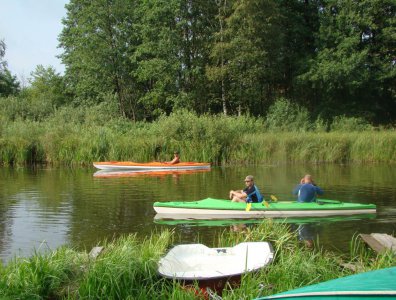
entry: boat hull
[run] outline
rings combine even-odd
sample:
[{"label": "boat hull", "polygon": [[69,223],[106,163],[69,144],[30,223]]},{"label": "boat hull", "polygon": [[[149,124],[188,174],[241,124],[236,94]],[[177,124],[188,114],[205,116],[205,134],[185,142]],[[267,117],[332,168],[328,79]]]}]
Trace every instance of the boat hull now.
[{"label": "boat hull", "polygon": [[274,252],[270,243],[266,242],[244,242],[233,247],[211,248],[201,244],[195,244],[179,245],[170,250],[167,255],[160,260],[158,272],[164,277],[181,280],[207,280],[230,277],[257,270],[266,266],[273,260]]},{"label": "boat hull", "polygon": [[392,267],[390,268],[382,269],[343,277],[313,285],[308,286],[285,292],[274,295],[256,299],[256,300],[279,299],[361,299],[396,299],[396,267]]},{"label": "boat hull", "polygon": [[186,170],[182,170],[177,170],[100,170],[94,173],[92,177],[99,178],[111,178],[134,177],[145,176],[158,177],[172,175],[176,176],[180,175],[200,173],[206,172],[210,172],[210,169],[204,169]]},{"label": "boat hull", "polygon": [[101,170],[143,170],[150,171],[150,170],[154,171],[177,170],[197,170],[210,169],[210,164],[206,163],[201,163],[189,162],[174,164],[173,165],[169,164],[162,163],[156,162],[143,163],[127,162],[93,162],[93,166]]},{"label": "boat hull", "polygon": [[157,214],[155,218],[160,219],[224,219],[228,218],[239,219],[248,219],[272,217],[295,217],[332,216],[362,214],[372,214],[376,212],[376,206],[372,204],[344,203],[344,202],[328,200],[321,200],[323,204],[314,203],[281,202],[273,203],[269,203],[268,207],[261,203],[254,203],[249,211],[246,211],[246,203],[235,203],[228,200],[214,199],[209,198],[200,201],[182,202],[156,202],[153,206]]},{"label": "boat hull", "polygon": [[[266,242],[244,242],[233,247],[211,248],[201,244],[189,244],[174,246],[165,256],[160,259],[158,270],[159,274],[166,278],[173,280],[179,280],[185,288],[194,290],[196,294],[206,299],[208,295],[208,288],[220,295],[227,282],[230,286],[236,286],[240,283],[241,275],[247,272],[253,272],[265,267],[272,262],[274,255],[274,251],[270,243]],[[198,284],[199,289],[195,289]]]}]

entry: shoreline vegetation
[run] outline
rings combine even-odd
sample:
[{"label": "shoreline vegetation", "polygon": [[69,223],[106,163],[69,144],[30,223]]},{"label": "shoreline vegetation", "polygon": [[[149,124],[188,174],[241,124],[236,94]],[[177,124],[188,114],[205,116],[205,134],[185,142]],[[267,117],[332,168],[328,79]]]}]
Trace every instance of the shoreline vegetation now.
[{"label": "shoreline vegetation", "polygon": [[[157,262],[172,246],[177,244],[177,235],[168,229],[153,233],[142,240],[135,235],[123,236],[112,241],[104,241],[104,251],[95,259],[90,258],[88,253],[65,246],[44,254],[36,252],[29,258],[16,257],[6,265],[0,265],[0,296],[6,299],[156,299],[198,299],[193,291],[183,288],[179,282],[160,277],[157,271]],[[270,241],[275,249],[275,258],[272,264],[257,272],[245,274],[242,278],[240,287],[226,285],[222,299],[252,299],[260,296],[269,295],[299,287],[329,280],[353,274],[353,270],[341,267],[342,263],[352,264],[359,267],[357,273],[394,266],[396,262],[395,256],[391,251],[380,254],[375,253],[364,245],[362,241],[355,236],[350,243],[350,253],[342,255],[322,249],[317,240],[314,248],[307,248],[304,243],[298,241],[298,234],[290,229],[289,225],[282,223],[276,223],[269,219],[257,226],[246,228],[240,232],[222,231],[210,247],[223,247],[232,246],[244,241]]]},{"label": "shoreline vegetation", "polygon": [[282,1],[268,0],[199,2],[169,1],[114,1],[109,2],[73,0],[65,5],[66,13],[59,38],[60,58],[65,67],[64,74],[60,74],[51,66],[38,65],[34,71],[20,82],[8,69],[6,59],[7,41],[0,36],[0,165],[19,165],[41,163],[72,165],[90,165],[93,161],[128,160],[143,162],[155,160],[168,160],[175,149],[179,150],[183,161],[205,161],[215,165],[298,162],[361,163],[396,163],[396,101],[395,3],[389,0],[333,1]]},{"label": "shoreline vegetation", "polygon": [[102,105],[86,108],[63,107],[41,121],[21,116],[21,111],[16,116],[5,110],[13,104],[11,97],[0,106],[0,165],[26,165],[44,163],[59,165],[90,165],[95,161],[129,161],[146,162],[156,160],[168,160],[175,149],[179,150],[183,161],[209,162],[215,165],[299,162],[320,163],[396,163],[396,131],[392,128],[382,128],[374,127],[362,119],[351,117],[341,117],[333,119],[331,123],[320,119],[310,120],[300,109],[289,111],[287,100],[278,101],[276,109],[264,117],[209,115],[199,115],[185,110],[180,110],[151,122],[135,122],[116,116],[112,107]]}]

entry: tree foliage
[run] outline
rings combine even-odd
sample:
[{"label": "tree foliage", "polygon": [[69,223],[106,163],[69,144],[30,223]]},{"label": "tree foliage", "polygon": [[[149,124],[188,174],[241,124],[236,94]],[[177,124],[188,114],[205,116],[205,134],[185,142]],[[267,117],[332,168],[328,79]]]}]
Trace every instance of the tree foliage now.
[{"label": "tree foliage", "polygon": [[309,71],[299,77],[313,91],[322,95],[318,104],[318,110],[334,114],[341,111],[351,115],[364,115],[373,119],[377,116],[387,117],[388,122],[391,118],[389,111],[395,108],[396,64],[396,5],[394,1],[373,0],[349,1],[330,0],[319,11],[321,24],[317,40],[317,55],[309,61]]},{"label": "tree foliage", "polygon": [[68,99],[68,95],[64,92],[66,87],[62,76],[58,73],[56,73],[55,69],[51,66],[46,68],[42,65],[38,65],[35,70],[31,74],[30,83],[32,84],[28,90],[32,98],[41,98],[50,106],[55,107],[59,107],[66,104]]},{"label": "tree foliage", "polygon": [[0,97],[4,97],[15,94],[19,91],[20,85],[15,76],[11,74],[7,67],[7,63],[4,59],[5,54],[6,50],[6,45],[4,41],[5,40],[0,40]]},{"label": "tree foliage", "polygon": [[65,82],[73,97],[75,105],[104,102],[115,99],[121,115],[136,120],[151,120],[164,113],[168,114],[179,108],[186,108],[199,114],[208,113],[266,115],[272,104],[284,97],[300,107],[304,107],[314,118],[319,115],[326,120],[338,115],[362,116],[368,120],[379,122],[392,122],[395,118],[396,55],[395,2],[391,0],[277,0],[219,0],[213,1],[193,0],[71,0],[67,7],[67,15],[63,22],[64,28],[60,36],[60,46],[65,50],[61,56],[66,67]]}]

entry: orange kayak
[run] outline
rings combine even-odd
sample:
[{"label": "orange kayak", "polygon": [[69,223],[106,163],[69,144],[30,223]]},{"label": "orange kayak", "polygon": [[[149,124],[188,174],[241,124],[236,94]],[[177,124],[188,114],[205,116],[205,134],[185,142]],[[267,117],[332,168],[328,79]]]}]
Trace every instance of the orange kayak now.
[{"label": "orange kayak", "polygon": [[108,162],[94,162],[93,165],[97,168],[103,170],[145,170],[149,171],[150,170],[154,171],[163,170],[193,170],[210,169],[210,163],[185,162],[174,164],[163,163],[159,162],[139,163],[127,161],[122,162],[114,161]]},{"label": "orange kayak", "polygon": [[132,177],[145,176],[158,177],[170,175],[174,175],[175,176],[180,175],[197,173],[208,172],[211,170],[209,169],[199,169],[195,170],[99,170],[92,175],[97,178],[111,178]]}]

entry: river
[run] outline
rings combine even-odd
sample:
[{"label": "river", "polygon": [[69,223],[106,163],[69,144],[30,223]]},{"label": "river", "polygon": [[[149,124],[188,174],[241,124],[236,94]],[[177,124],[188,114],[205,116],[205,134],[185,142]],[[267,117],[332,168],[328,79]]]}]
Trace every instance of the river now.
[{"label": "river", "polygon": [[152,206],[155,201],[200,200],[207,197],[226,198],[229,190],[243,188],[245,175],[254,175],[256,182],[264,196],[275,195],[280,201],[292,199],[291,191],[305,173],[312,174],[316,182],[325,192],[324,198],[350,202],[373,203],[377,205],[377,215],[358,218],[343,217],[334,219],[323,218],[315,219],[301,228],[300,223],[292,226],[319,240],[325,248],[346,252],[351,238],[357,233],[369,233],[378,232],[392,234],[396,231],[396,168],[392,165],[375,164],[371,165],[344,165],[328,164],[308,165],[286,164],[276,165],[213,167],[210,172],[204,172],[180,174],[149,174],[114,176],[103,176],[91,168],[58,168],[46,166],[40,166],[25,168],[0,168],[0,259],[5,263],[16,256],[28,256],[37,251],[53,250],[62,245],[67,245],[88,251],[105,239],[109,240],[120,235],[134,233],[140,236],[144,236],[159,228],[175,228],[178,238],[176,243],[186,243],[200,241],[211,247],[217,232],[238,228],[230,222],[198,224],[172,223],[160,224],[154,221],[155,213]]}]

